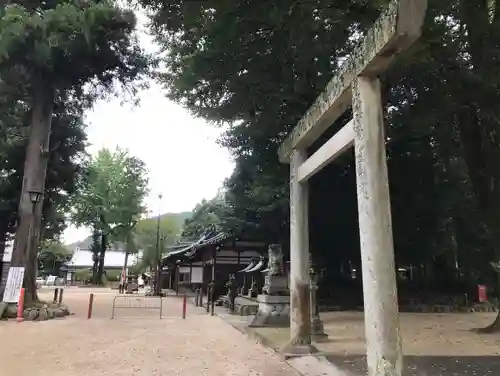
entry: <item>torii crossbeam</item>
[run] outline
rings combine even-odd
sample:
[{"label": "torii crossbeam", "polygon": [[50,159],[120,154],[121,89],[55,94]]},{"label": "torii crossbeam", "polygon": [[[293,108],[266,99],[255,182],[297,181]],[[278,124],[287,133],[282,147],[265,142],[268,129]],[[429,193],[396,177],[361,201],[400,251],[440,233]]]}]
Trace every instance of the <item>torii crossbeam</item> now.
[{"label": "torii crossbeam", "polygon": [[[402,376],[402,355],[397,298],[394,256],[381,96],[378,76],[387,70],[394,59],[406,50],[420,37],[427,7],[427,0],[392,0],[375,24],[366,34],[361,43],[334,76],[279,149],[279,158],[282,163],[290,163],[290,243],[291,339],[287,349],[291,352],[305,352],[311,344],[309,278],[308,273],[309,248],[307,180],[353,145],[355,150],[360,238],[361,244],[368,376]],[[354,118],[312,155],[308,157],[306,149],[352,105]]]}]

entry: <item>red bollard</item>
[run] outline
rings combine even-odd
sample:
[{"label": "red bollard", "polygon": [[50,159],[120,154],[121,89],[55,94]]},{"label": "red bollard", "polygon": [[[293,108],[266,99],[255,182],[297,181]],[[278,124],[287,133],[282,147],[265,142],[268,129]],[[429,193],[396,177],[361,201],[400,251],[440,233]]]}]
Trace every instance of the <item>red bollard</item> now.
[{"label": "red bollard", "polygon": [[187,298],[186,293],[183,298],[182,313],[182,318],[184,319],[186,318],[187,302]]},{"label": "red bollard", "polygon": [[17,319],[17,321],[18,323],[23,321],[24,306],[25,288],[21,288],[18,302]]},{"label": "red bollard", "polygon": [[88,319],[91,319],[92,314],[93,302],[94,298],[94,294],[92,292],[89,297],[88,312]]}]

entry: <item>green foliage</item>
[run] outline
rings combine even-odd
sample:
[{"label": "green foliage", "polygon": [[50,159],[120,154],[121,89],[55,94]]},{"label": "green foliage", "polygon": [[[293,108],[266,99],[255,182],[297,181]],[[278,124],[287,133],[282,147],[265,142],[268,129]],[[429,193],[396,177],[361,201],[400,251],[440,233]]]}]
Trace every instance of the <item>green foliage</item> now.
[{"label": "green foliage", "polygon": [[90,81],[109,87],[115,80],[125,83],[131,82],[148,67],[149,62],[136,43],[135,38],[131,36],[135,28],[136,20],[132,12],[119,9],[114,1],[61,1],[37,10],[23,7],[22,2],[16,2],[5,8],[4,14],[0,20],[0,67],[21,66],[33,77],[37,77],[55,88],[64,89],[75,89],[80,93],[84,84]]},{"label": "green foliage", "polygon": [[223,202],[219,196],[211,200],[203,200],[195,206],[192,216],[185,220],[183,228],[182,237],[185,238],[195,239],[199,238],[206,229],[211,225],[215,225],[216,227],[220,227],[222,223],[221,217],[222,213],[221,211]]},{"label": "green foliage", "polygon": [[129,85],[148,71],[151,61],[138,46],[134,32],[136,21],[134,14],[119,7],[117,2],[103,0],[73,1],[64,0],[60,1],[12,1],[0,10],[0,75],[4,77],[12,72],[18,73],[19,85],[26,85],[28,96],[32,101],[27,105],[31,112],[30,133],[25,160],[25,168],[17,222],[15,246],[12,261],[13,265],[24,265],[26,271],[24,283],[28,300],[36,300],[35,266],[36,251],[28,246],[29,229],[32,225],[37,233],[41,226],[41,210],[36,208],[33,221],[27,190],[44,191],[46,181],[47,155],[50,151],[48,143],[51,137],[51,123],[57,98],[76,100],[81,107],[91,104],[97,97],[114,89],[118,83],[134,92],[138,86]]},{"label": "green foliage", "polygon": [[91,280],[92,274],[90,270],[86,269],[79,269],[75,271],[75,277],[77,281],[81,281],[86,282]]},{"label": "green foliage", "polygon": [[170,213],[166,213],[161,215],[161,220],[166,219],[173,222],[178,228],[182,228],[183,227],[186,220],[192,217],[193,213],[190,211],[191,212]]},{"label": "green foliage", "polygon": [[[259,2],[212,0],[201,2],[141,0],[152,13],[152,29],[166,52],[166,72],[162,77],[170,97],[194,113],[218,124],[229,124],[229,129],[219,141],[234,154],[236,169],[225,184],[222,226],[234,227],[270,242],[288,243],[288,167],[277,162],[277,148],[291,128],[295,125],[338,68],[338,61],[349,54],[356,42],[353,36],[371,24],[386,1],[374,2],[348,0],[303,2],[289,0],[263,5]],[[490,99],[498,97],[500,89],[498,38],[500,34],[500,2],[468,0],[430,0],[423,38],[407,55],[402,56],[383,79],[388,142],[387,146],[396,254],[398,265],[415,265],[421,273],[439,279],[456,272],[457,261],[461,273],[471,280],[488,278],[489,260],[500,258],[500,224],[497,213],[500,209],[500,170],[496,167],[500,156],[499,128],[500,108]],[[311,248],[315,256],[331,270],[340,270],[343,264],[360,269],[359,246],[353,155],[349,154],[310,181]],[[313,152],[349,118],[347,113],[308,151]],[[186,227],[192,235],[197,232],[195,220]],[[211,211],[205,203],[199,215]]]},{"label": "green foliage", "polygon": [[160,219],[158,229],[158,217],[154,218],[142,219],[136,226],[135,234],[138,246],[141,250],[142,254],[137,266],[138,271],[143,271],[149,268],[154,269],[158,263],[159,259],[167,253],[167,247],[175,243],[178,239],[181,232],[181,228],[178,222],[163,215]]},{"label": "green foliage", "polygon": [[[377,10],[364,5],[343,1],[332,3],[320,2],[275,2],[263,8],[260,3],[239,1],[231,2],[210,1],[201,3],[150,1],[141,2],[153,11],[154,30],[166,53],[168,70],[163,79],[169,90],[169,96],[196,114],[218,123],[230,123],[230,128],[219,142],[232,151],[236,162],[235,172],[226,184],[225,205],[235,213],[226,213],[228,227],[235,227],[251,236],[263,237],[273,241],[285,241],[288,209],[287,167],[277,164],[276,151],[285,134],[298,120],[328,80],[336,66],[336,55],[342,56],[354,45],[345,43],[352,31],[349,26],[356,22],[363,27],[376,17]],[[362,14],[354,12],[362,9]]]},{"label": "green foliage", "polygon": [[43,274],[47,274],[58,275],[58,271],[61,265],[71,260],[72,253],[67,247],[60,243],[56,241],[46,241],[43,245],[38,255],[39,269],[43,271]]},{"label": "green foliage", "polygon": [[142,161],[129,155],[127,151],[118,149],[114,152],[107,149],[103,149],[90,161],[73,206],[74,213],[73,220],[77,225],[96,228],[105,233],[119,232],[123,228],[129,226],[144,210],[143,200],[148,191],[147,185],[148,181],[146,175],[147,171]]},{"label": "green foliage", "polygon": [[143,201],[148,191],[147,171],[142,161],[129,155],[126,151],[118,149],[114,152],[103,148],[89,163],[86,172],[85,177],[80,184],[78,193],[74,201],[72,218],[75,225],[91,227],[93,231],[93,244],[92,248],[94,260],[94,281],[101,281],[104,268],[104,255],[110,241],[124,241],[128,252],[137,252],[136,244],[133,233],[137,220],[144,209]]},{"label": "green foliage", "polygon": [[114,283],[118,281],[121,276],[121,270],[108,270],[107,269],[105,279],[106,277],[107,282],[111,282]]}]

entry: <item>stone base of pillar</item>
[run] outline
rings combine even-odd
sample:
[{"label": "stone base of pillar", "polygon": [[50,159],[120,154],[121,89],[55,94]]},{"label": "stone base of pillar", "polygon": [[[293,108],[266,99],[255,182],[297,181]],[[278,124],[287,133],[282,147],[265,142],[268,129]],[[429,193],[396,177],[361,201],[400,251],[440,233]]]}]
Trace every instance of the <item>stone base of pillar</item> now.
[{"label": "stone base of pillar", "polygon": [[310,355],[320,352],[314,345],[308,344],[296,343],[296,341],[292,340],[280,350],[283,355],[287,358],[297,357],[301,356]]},{"label": "stone base of pillar", "polygon": [[258,306],[258,310],[252,321],[249,325],[249,327],[289,327],[290,323],[290,296],[257,295]]},{"label": "stone base of pillar", "polygon": [[265,283],[263,289],[263,293],[272,296],[289,296],[290,294],[288,287],[289,283],[288,282],[288,277],[283,275],[265,275]]}]

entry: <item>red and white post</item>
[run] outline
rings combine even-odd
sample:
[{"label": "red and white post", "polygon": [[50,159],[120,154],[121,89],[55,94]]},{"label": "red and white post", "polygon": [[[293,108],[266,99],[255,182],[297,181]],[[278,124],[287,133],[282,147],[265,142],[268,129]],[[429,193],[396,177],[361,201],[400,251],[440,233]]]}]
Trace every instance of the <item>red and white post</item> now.
[{"label": "red and white post", "polygon": [[18,304],[17,317],[17,321],[18,323],[23,321],[24,317],[23,318],[24,310],[24,304],[25,292],[25,288],[21,288],[19,296]]}]

